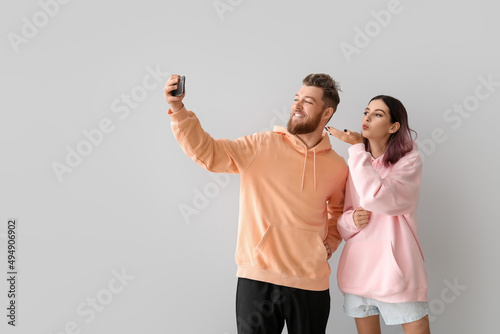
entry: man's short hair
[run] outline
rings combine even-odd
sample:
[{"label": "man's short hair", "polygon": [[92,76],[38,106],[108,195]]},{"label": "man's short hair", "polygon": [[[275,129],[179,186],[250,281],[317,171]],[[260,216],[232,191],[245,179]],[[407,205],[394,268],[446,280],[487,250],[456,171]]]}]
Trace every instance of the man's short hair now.
[{"label": "man's short hair", "polygon": [[337,107],[340,102],[339,92],[341,90],[339,85],[330,75],[322,73],[317,74],[310,74],[306,76],[303,80],[303,84],[307,86],[312,86],[324,89],[322,99],[324,103],[324,109],[332,107],[334,112],[336,111]]}]

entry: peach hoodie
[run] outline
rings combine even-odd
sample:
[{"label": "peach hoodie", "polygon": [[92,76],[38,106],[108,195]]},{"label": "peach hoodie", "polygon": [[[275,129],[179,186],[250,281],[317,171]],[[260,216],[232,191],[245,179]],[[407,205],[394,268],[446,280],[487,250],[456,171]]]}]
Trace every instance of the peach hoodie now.
[{"label": "peach hoodie", "polygon": [[201,166],[214,173],[240,173],[240,205],[239,224],[235,259],[238,266],[237,276],[301,289],[321,291],[329,288],[330,267],[327,260],[327,253],[323,241],[327,242],[334,252],[341,241],[336,225],[343,209],[344,193],[348,170],[345,161],[332,149],[328,136],[324,132],[322,141],[310,150],[295,136],[289,134],[285,128],[276,127],[274,131],[258,133],[233,140],[223,139],[214,139],[204,131],[194,113],[184,108],[174,113],[169,109],[174,134],[185,153]]},{"label": "peach hoodie", "polygon": [[[341,255],[337,275],[338,284],[341,292],[372,298],[383,302],[396,303],[416,301],[427,301],[427,275],[424,263],[424,257],[417,237],[417,208],[422,170],[422,161],[416,147],[393,165],[385,167],[382,160],[383,156],[374,159],[371,154],[365,151],[364,144],[357,144],[350,147],[348,163],[350,172],[346,187],[344,213],[338,221],[338,228],[342,237],[346,242]],[[353,212],[358,206],[372,212],[368,225],[363,229],[358,229],[353,222]]]}]

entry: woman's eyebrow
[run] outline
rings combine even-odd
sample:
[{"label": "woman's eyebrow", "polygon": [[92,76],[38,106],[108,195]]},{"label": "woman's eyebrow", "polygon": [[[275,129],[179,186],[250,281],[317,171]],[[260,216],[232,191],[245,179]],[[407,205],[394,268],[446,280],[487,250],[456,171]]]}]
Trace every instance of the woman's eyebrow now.
[{"label": "woman's eyebrow", "polygon": [[[376,109],[373,111],[380,111],[384,113],[385,115],[386,113],[384,110],[380,109]],[[367,106],[365,109],[366,112],[366,110],[370,111],[370,110]]]}]

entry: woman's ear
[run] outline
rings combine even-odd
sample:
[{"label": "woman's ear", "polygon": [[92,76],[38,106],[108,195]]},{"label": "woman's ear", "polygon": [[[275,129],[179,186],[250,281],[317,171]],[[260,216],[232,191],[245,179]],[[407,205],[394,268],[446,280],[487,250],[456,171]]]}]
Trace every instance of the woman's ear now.
[{"label": "woman's ear", "polygon": [[398,122],[396,122],[392,124],[389,130],[390,133],[395,133],[399,130],[400,126],[400,123]]}]

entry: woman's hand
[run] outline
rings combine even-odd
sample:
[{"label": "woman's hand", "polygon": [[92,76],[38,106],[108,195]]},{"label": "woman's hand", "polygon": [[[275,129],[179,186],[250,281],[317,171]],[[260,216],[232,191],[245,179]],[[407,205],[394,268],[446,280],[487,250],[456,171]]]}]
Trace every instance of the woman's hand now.
[{"label": "woman's hand", "polygon": [[371,212],[366,210],[361,207],[359,207],[354,211],[353,215],[353,219],[355,224],[357,228],[361,229],[367,226],[370,218]]},{"label": "woman's hand", "polygon": [[347,143],[354,145],[354,144],[363,143],[363,138],[361,134],[357,132],[347,130],[341,131],[334,128],[330,126],[325,127],[325,128],[328,132],[331,135]]}]

